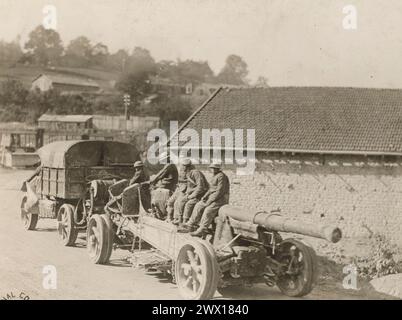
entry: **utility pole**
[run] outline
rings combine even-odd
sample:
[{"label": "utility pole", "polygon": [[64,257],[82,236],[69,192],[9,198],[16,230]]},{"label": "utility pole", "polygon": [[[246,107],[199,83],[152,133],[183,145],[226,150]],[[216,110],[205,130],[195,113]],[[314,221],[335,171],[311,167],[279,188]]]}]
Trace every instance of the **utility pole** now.
[{"label": "utility pole", "polygon": [[129,105],[130,107],[131,102],[131,98],[129,94],[125,94],[123,97],[124,104],[125,110],[125,135],[127,139],[127,122],[130,118],[130,116],[128,110]]}]

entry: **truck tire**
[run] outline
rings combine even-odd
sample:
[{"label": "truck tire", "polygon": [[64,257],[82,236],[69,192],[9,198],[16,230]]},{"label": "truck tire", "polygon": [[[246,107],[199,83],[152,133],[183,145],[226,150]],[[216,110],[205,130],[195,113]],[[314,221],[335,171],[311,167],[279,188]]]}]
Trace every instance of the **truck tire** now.
[{"label": "truck tire", "polygon": [[87,232],[87,248],[90,259],[96,264],[103,264],[107,262],[108,256],[108,238],[109,232],[108,232],[105,220],[99,215],[95,213],[90,219],[88,223]]},{"label": "truck tire", "polygon": [[26,210],[25,208],[25,204],[27,200],[27,196],[24,196],[21,203],[21,220],[23,224],[24,229],[27,230],[32,231],[30,230],[35,230],[39,217],[38,214],[33,214]]},{"label": "truck tire", "polygon": [[60,208],[57,215],[58,227],[58,233],[62,243],[65,246],[72,246],[74,245],[78,235],[78,231],[75,226],[74,219],[74,213],[75,207],[70,204],[63,204]]},{"label": "truck tire", "polygon": [[110,218],[110,216],[106,214],[102,214],[101,216],[105,223],[106,230],[107,246],[107,250],[103,264],[104,263],[108,263],[111,256],[113,250],[114,238],[114,234],[113,223]]}]

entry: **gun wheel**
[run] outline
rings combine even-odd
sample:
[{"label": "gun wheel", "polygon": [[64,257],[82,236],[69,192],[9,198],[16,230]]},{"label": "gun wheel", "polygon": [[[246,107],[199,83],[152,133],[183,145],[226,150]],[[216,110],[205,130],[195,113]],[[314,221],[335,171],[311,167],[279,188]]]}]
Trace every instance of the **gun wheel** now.
[{"label": "gun wheel", "polygon": [[290,240],[285,240],[281,243],[280,248],[276,256],[277,261],[284,265],[284,266],[279,275],[276,283],[281,292],[290,297],[300,297],[306,295],[311,292],[315,283],[317,270],[317,263],[314,250],[297,240],[289,239]]},{"label": "gun wheel", "polygon": [[75,227],[74,218],[74,206],[70,204],[63,204],[60,208],[58,212],[57,218],[58,222],[58,233],[63,245],[66,246],[73,246],[76,240],[78,235],[78,231]]},{"label": "gun wheel", "polygon": [[38,220],[38,216],[37,214],[33,214],[28,211],[25,209],[25,205],[27,201],[27,196],[24,196],[21,203],[21,220],[23,224],[24,229],[27,230],[34,230],[36,227]]},{"label": "gun wheel", "polygon": [[87,248],[90,259],[96,264],[102,264],[106,263],[110,257],[111,252],[110,247],[109,237],[110,233],[107,226],[104,218],[100,215],[94,214],[90,219],[87,229]]},{"label": "gun wheel", "polygon": [[175,272],[176,282],[181,295],[186,299],[191,300],[202,300],[211,299],[216,291],[218,279],[218,271],[216,268],[216,259],[210,252],[203,242],[195,240],[189,240],[183,244],[179,251],[175,265]]}]

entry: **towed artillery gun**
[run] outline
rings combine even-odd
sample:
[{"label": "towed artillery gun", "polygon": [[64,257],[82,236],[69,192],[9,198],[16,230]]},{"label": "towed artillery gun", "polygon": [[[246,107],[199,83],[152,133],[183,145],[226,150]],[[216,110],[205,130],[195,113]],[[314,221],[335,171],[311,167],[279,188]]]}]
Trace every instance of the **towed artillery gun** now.
[{"label": "towed artillery gun", "polygon": [[41,162],[38,168],[31,178],[24,182],[22,189],[24,193],[21,205],[21,219],[26,230],[34,230],[39,219],[57,219],[59,236],[64,246],[71,246],[75,243],[78,233],[86,230],[88,220],[95,214],[102,212],[105,204],[104,199],[108,200],[107,188],[118,180],[131,178],[134,172],[133,163],[141,158],[133,145],[114,141],[95,141],[85,140],[83,141],[60,141],[51,143],[38,150]]},{"label": "towed artillery gun", "polygon": [[[317,262],[314,250],[300,241],[293,239],[282,239],[279,232],[295,233],[324,239],[334,243],[338,242],[342,236],[339,228],[310,224],[265,212],[257,212],[247,209],[226,205],[221,208],[209,235],[204,239],[196,238],[189,235],[177,232],[177,227],[155,216],[155,209],[152,204],[157,197],[166,199],[166,196],[151,192],[149,197],[149,185],[145,183],[127,187],[127,182],[121,181],[110,187],[111,199],[105,207],[105,214],[93,215],[88,224],[87,233],[87,245],[90,258],[94,263],[104,264],[109,261],[113,247],[120,244],[131,245],[134,263],[150,269],[157,269],[171,274],[182,296],[187,299],[212,299],[218,287],[264,282],[270,286],[277,285],[286,296],[301,297],[312,291],[317,275]],[[154,249],[148,251],[152,256],[152,263],[138,263],[142,240]]]}]

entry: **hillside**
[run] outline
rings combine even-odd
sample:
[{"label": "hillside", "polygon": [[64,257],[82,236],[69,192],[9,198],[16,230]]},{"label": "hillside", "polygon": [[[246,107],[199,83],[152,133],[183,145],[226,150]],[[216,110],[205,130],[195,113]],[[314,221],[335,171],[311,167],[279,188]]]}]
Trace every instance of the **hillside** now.
[{"label": "hillside", "polygon": [[45,74],[63,76],[72,76],[96,81],[102,89],[109,92],[114,90],[114,84],[119,75],[118,73],[95,69],[77,68],[58,67],[46,68],[42,67],[18,65],[14,67],[0,66],[0,82],[4,81],[7,79],[13,79],[21,81],[27,89],[29,89],[33,80],[39,75],[45,73]]}]

